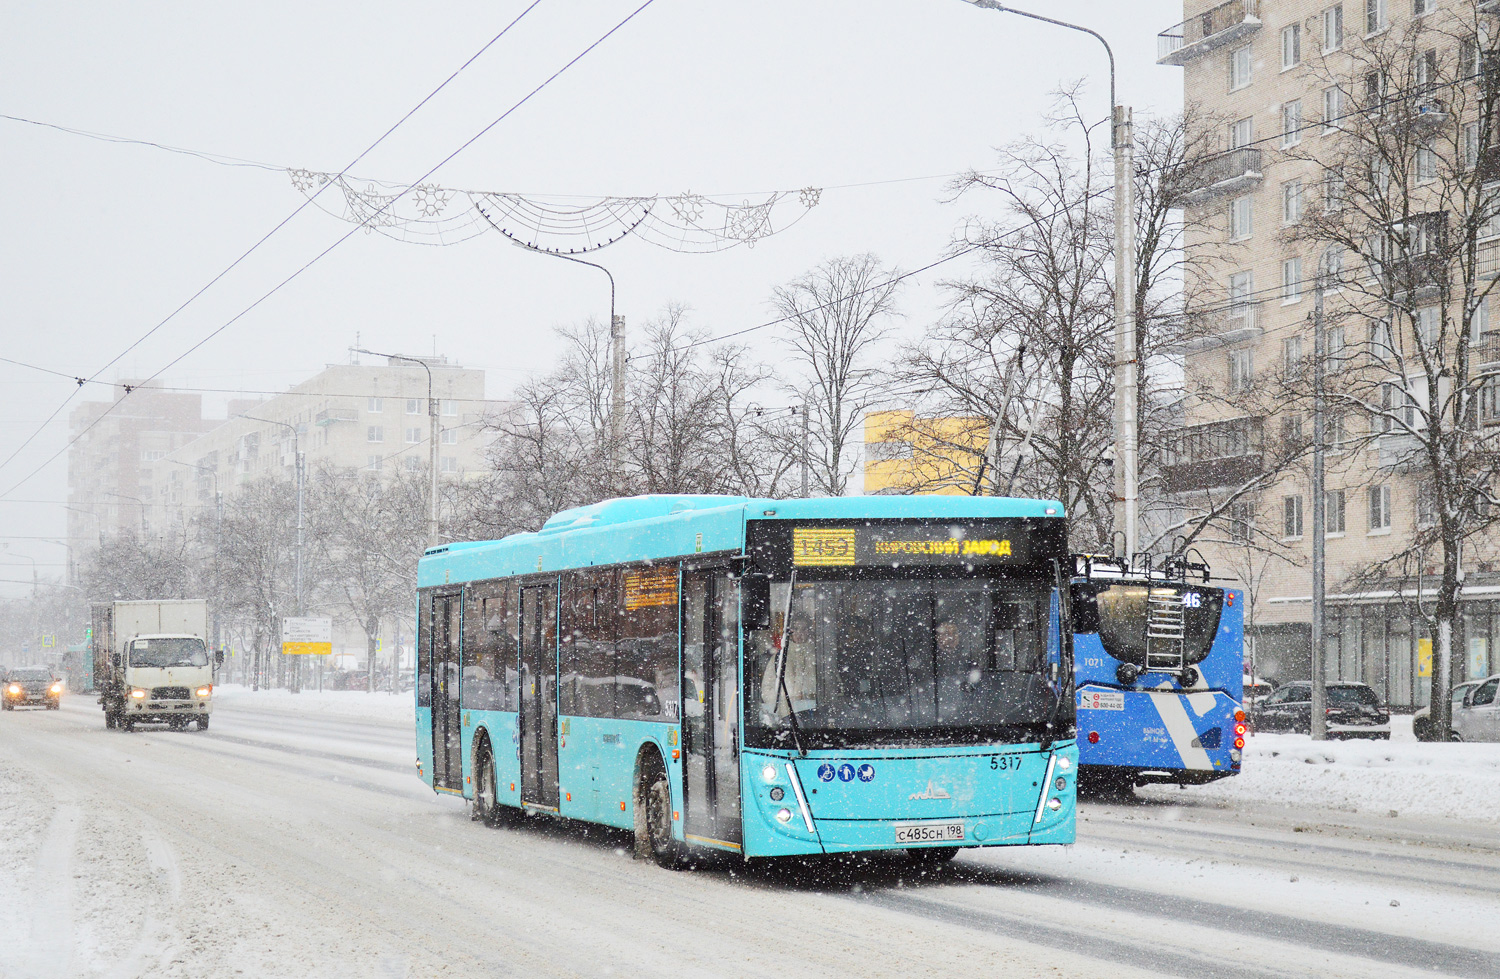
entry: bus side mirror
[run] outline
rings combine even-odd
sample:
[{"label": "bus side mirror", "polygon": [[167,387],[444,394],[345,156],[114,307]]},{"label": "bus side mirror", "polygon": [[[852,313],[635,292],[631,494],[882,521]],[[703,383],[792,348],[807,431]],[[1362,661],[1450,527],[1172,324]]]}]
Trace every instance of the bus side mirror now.
[{"label": "bus side mirror", "polygon": [[1100,632],[1101,628],[1096,589],[1086,584],[1074,584],[1071,588],[1071,604],[1073,634],[1088,634]]},{"label": "bus side mirror", "polygon": [[770,628],[771,622],[770,580],[768,575],[757,573],[748,573],[741,578],[741,614],[743,628],[750,630],[760,630]]},{"label": "bus side mirror", "polygon": [[215,652],[215,666],[221,668],[224,663],[224,653],[221,649]]},{"label": "bus side mirror", "polygon": [[110,660],[112,668],[118,670],[121,666],[121,656],[117,653],[111,655]]}]

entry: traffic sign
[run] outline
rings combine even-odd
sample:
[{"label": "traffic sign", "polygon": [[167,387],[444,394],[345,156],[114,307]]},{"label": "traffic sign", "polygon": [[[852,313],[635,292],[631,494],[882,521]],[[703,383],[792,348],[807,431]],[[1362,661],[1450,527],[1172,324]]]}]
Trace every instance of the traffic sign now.
[{"label": "traffic sign", "polygon": [[41,644],[43,648],[55,648],[55,636],[51,635],[43,635]]},{"label": "traffic sign", "polygon": [[332,651],[331,637],[332,621],[330,617],[290,617],[282,619],[282,653],[288,655],[329,655]]}]

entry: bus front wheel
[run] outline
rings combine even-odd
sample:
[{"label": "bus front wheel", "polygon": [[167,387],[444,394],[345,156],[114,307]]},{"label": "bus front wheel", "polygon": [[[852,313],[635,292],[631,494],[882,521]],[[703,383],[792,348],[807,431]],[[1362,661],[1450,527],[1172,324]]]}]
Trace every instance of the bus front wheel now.
[{"label": "bus front wheel", "polygon": [[667,869],[680,869],[683,865],[682,846],[672,836],[672,805],[670,785],[664,767],[658,758],[652,756],[643,767],[639,797],[644,809],[641,818],[636,819],[637,853],[650,856],[660,866]]},{"label": "bus front wheel", "polygon": [[494,769],[490,751],[482,747],[475,757],[474,772],[474,796],[471,819],[493,827],[498,821],[498,817]]}]

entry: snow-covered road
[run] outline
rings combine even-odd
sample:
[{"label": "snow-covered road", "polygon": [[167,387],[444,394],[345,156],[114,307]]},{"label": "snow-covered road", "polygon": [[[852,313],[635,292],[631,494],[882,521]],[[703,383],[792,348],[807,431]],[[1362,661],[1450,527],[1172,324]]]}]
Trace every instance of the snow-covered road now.
[{"label": "snow-covered road", "polygon": [[1500,976],[1493,935],[1500,912],[1500,844],[1492,811],[1469,820],[1398,811],[1341,811],[1316,799],[1295,802],[1269,791],[1257,800],[1199,791],[1152,791],[1131,804],[1086,804],[1075,847],[972,851],[925,876],[896,861],[746,869],[733,863],[676,874],[630,859],[630,839],[614,832],[543,822],[491,830],[471,822],[462,803],[432,795],[414,776],[409,700],[358,695],[294,697],[227,689],[208,732],[107,732],[90,697],[71,697],[60,712],[14,712],[0,716],[0,977],[244,977],[797,976]]}]

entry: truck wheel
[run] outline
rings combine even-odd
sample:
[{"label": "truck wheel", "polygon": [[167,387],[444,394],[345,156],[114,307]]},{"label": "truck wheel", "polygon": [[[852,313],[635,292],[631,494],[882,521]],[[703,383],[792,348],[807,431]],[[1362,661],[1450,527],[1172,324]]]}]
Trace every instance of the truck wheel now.
[{"label": "truck wheel", "polygon": [[133,733],[135,729],[135,721],[130,718],[125,718],[120,721],[123,730],[128,733]]},{"label": "truck wheel", "polygon": [[196,726],[198,731],[206,731],[209,726],[209,718],[206,714],[198,717]]},{"label": "truck wheel", "polygon": [[117,724],[117,720],[116,716],[113,712],[106,709],[104,713],[105,724],[107,730],[116,728]]},{"label": "truck wheel", "polygon": [[6,700],[3,704],[0,704],[0,709],[8,711],[13,710],[14,705]]}]

